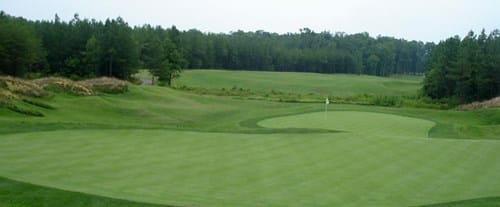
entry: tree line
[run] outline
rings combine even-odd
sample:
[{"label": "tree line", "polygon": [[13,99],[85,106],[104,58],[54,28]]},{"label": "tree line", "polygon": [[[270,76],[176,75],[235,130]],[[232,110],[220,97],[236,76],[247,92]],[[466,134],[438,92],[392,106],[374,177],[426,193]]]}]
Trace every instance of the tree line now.
[{"label": "tree line", "polygon": [[180,46],[188,63],[187,68],[216,68],[236,70],[250,70],[306,72],[365,74],[383,76],[394,74],[420,74],[424,72],[424,63],[426,56],[434,45],[430,43],[419,42],[380,36],[376,38],[370,37],[368,33],[362,33],[350,35],[340,32],[335,33],[325,32],[318,33],[304,27],[299,33],[277,34],[263,31],[249,32],[238,31],[227,34],[205,34],[196,30],[190,30],[183,33],[180,37]]},{"label": "tree line", "polygon": [[[135,72],[137,68],[151,68],[155,74],[167,77],[176,77],[179,69],[212,68],[238,70],[255,70],[366,74],[384,76],[407,73],[415,74],[424,72],[423,64],[427,55],[434,45],[430,43],[419,42],[380,36],[376,38],[370,37],[368,33],[352,34],[323,32],[318,33],[306,28],[301,29],[299,33],[277,34],[263,31],[249,32],[238,31],[227,34],[204,33],[197,30],[179,31],[174,26],[166,29],[147,25],[131,27],[121,18],[109,19],[104,22],[94,20],[82,19],[77,15],[69,22],[61,21],[57,14],[53,21],[31,21],[10,16],[2,12],[0,16],[0,23],[2,39],[0,53],[2,72],[11,75],[22,76],[29,73],[54,74],[71,77],[112,76],[125,79]],[[170,70],[160,70],[160,68],[170,68]]]},{"label": "tree line", "polygon": [[148,68],[162,83],[170,85],[172,80],[177,77],[182,69],[213,68],[235,70],[286,71],[299,72],[342,73],[387,76],[394,74],[426,74],[423,90],[424,95],[437,99],[452,99],[461,102],[485,99],[499,95],[499,53],[499,33],[497,29],[487,36],[484,31],[479,35],[470,32],[465,38],[453,37],[437,44],[412,41],[383,36],[371,37],[368,33],[348,34],[344,33],[318,32],[305,28],[296,33],[279,34],[262,31],[249,32],[239,31],[228,33],[204,33],[195,29],[180,31],[174,26],[169,28],[147,25],[131,27],[120,17],[103,21],[81,19],[77,14],[68,22],[61,21],[57,15],[50,21],[31,21],[0,12],[0,74],[24,77],[56,75],[79,79],[101,76],[110,76],[128,80],[140,68]]},{"label": "tree line", "polygon": [[61,21],[57,14],[53,21],[29,21],[25,19],[8,15],[0,11],[0,73],[22,77],[55,75],[69,77],[73,79],[79,79],[103,76],[116,77],[122,79],[128,79],[141,68],[150,68],[159,79],[168,85],[186,64],[175,44],[170,39],[170,32],[161,28],[132,28],[121,18],[109,19],[104,22],[86,19],[81,19],[76,13],[72,20],[68,22]]},{"label": "tree line", "polygon": [[458,103],[484,100],[492,98],[500,95],[500,30],[494,30],[488,36],[484,30],[478,35],[471,31],[462,39],[456,36],[440,42],[434,49],[428,58],[426,65],[426,77],[424,81],[423,94],[435,99],[443,99]]}]

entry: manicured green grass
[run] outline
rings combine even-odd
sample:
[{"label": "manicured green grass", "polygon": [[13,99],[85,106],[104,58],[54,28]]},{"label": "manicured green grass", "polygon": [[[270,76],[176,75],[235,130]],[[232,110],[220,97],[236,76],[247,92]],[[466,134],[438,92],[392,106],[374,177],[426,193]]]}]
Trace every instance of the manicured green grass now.
[{"label": "manicured green grass", "polygon": [[320,112],[281,117],[261,121],[259,124],[265,127],[274,128],[319,128],[335,130],[350,133],[361,134],[376,137],[397,137],[410,138],[414,137],[419,138],[427,138],[429,130],[435,125],[434,122],[425,120],[401,116],[368,112],[342,111],[337,111],[333,112]]},{"label": "manicured green grass", "polygon": [[258,134],[206,133],[165,130],[63,130],[59,131],[5,135],[0,144],[2,155],[0,162],[2,176],[37,184],[62,189],[138,201],[177,205],[226,206],[284,205],[289,206],[333,205],[376,206],[409,206],[497,195],[500,193],[500,161],[500,143],[496,141],[473,141],[398,137],[358,133],[284,134]]},{"label": "manicured green grass", "polygon": [[[0,176],[47,187],[1,187],[6,185],[19,186],[15,181],[0,180],[0,190],[5,196],[0,198],[0,206],[36,206],[37,200],[29,196],[43,190],[50,200],[60,194],[64,196],[97,200],[86,205],[75,204],[65,205],[66,201],[53,201],[50,206],[99,206],[103,198],[94,195],[141,202],[182,206],[414,206],[440,203],[449,207],[449,202],[467,200],[460,203],[461,207],[481,203],[497,205],[499,200],[485,198],[500,195],[500,120],[500,108],[470,112],[331,104],[325,118],[324,104],[271,102],[243,100],[229,97],[202,96],[160,87],[131,86],[129,92],[123,94],[86,97],[59,95],[43,100],[56,109],[38,108],[46,117],[31,117],[0,108]],[[21,192],[26,192],[26,203],[21,202],[23,196],[12,199],[7,195]],[[57,189],[80,192],[76,194],[67,194]]]},{"label": "manicured green grass", "polygon": [[352,96],[364,94],[397,96],[401,95],[412,96],[417,95],[417,91],[421,86],[422,77],[416,77],[410,78],[406,77],[398,78],[386,78],[373,76],[359,75],[349,75],[337,74],[333,75],[312,73],[270,72],[242,71],[206,70],[185,70],[180,79],[175,81],[175,86],[183,86],[216,89],[226,88],[226,90],[234,87],[259,91],[264,92],[278,91],[280,92],[306,94],[310,93],[334,96]]}]

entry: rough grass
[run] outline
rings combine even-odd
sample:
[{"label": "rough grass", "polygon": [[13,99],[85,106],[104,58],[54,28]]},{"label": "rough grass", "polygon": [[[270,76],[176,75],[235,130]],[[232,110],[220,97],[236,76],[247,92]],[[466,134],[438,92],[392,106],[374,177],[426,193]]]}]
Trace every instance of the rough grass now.
[{"label": "rough grass", "polygon": [[[42,87],[41,87],[37,84],[31,81],[13,77],[5,76],[0,76],[0,89],[3,88],[13,94],[17,94],[36,97],[41,97],[46,95],[46,91],[44,91]],[[5,95],[7,95],[3,92],[0,92],[0,96]]]},{"label": "rough grass", "polygon": [[66,93],[74,95],[87,96],[93,95],[97,93],[122,93],[127,91],[128,87],[128,82],[112,78],[103,77],[80,81],[76,82],[69,79],[57,77],[49,77],[32,80],[28,80],[5,76],[0,76],[0,97],[15,97],[16,94],[34,97],[42,97],[47,95],[47,90],[62,93]]},{"label": "rough grass", "polygon": [[62,93],[66,93],[74,95],[87,96],[93,95],[93,91],[90,89],[77,82],[70,80],[70,79],[54,77],[46,77],[48,78],[43,78],[34,80],[33,82],[38,85],[42,88],[46,90]]},{"label": "rough grass", "polygon": [[34,116],[44,116],[43,112],[33,107],[40,107],[46,109],[54,109],[56,108],[42,101],[37,100],[33,98],[48,97],[52,92],[80,96],[90,96],[104,93],[113,94],[127,92],[129,83],[117,79],[104,77],[76,82],[66,78],[50,77],[43,78],[32,80],[28,80],[17,78],[0,76],[0,106],[22,114]]},{"label": "rough grass", "polygon": [[79,83],[91,89],[96,93],[109,93],[114,94],[118,93],[122,93],[127,92],[129,83],[115,78],[103,77],[99,78],[98,78],[81,81]]},{"label": "rough grass", "polygon": [[485,109],[491,108],[500,107],[500,97],[497,97],[486,101],[480,102],[475,102],[468,104],[458,106],[457,109],[460,110],[468,111],[472,110]]}]

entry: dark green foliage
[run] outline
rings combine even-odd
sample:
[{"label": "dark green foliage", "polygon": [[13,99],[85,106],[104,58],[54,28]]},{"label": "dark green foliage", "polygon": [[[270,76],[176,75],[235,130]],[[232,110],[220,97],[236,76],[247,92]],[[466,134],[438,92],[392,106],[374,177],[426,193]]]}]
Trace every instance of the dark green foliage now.
[{"label": "dark green foliage", "polygon": [[136,42],[132,38],[132,30],[122,18],[119,17],[115,20],[107,20],[104,26],[104,31],[99,44],[101,48],[102,56],[102,62],[104,65],[99,74],[111,77],[117,77],[121,79],[127,79],[133,74],[137,72],[138,58],[138,54]]},{"label": "dark green foliage", "polygon": [[[433,45],[381,36],[374,38],[365,33],[350,35],[343,33],[315,32],[307,28],[301,29],[299,33],[290,33],[281,35],[262,31],[250,32],[239,31],[228,34],[219,34],[203,33],[197,30],[179,31],[175,26],[165,29],[148,25],[132,28],[120,17],[102,22],[80,18],[77,13],[70,22],[64,22],[56,15],[53,21],[28,21],[21,18],[14,18],[2,13],[1,19],[10,27],[0,30],[1,35],[9,38],[0,39],[0,62],[3,66],[0,73],[27,77],[30,73],[37,76],[56,75],[77,79],[90,78],[98,76],[111,76],[127,80],[141,66],[149,69],[163,84],[170,85],[173,79],[177,77],[183,68],[215,68],[239,70],[246,69],[272,71],[283,71],[367,74],[385,76],[392,74],[423,73],[423,62]],[[17,62],[11,61],[12,57],[18,57]],[[12,47],[22,49],[12,50]]]},{"label": "dark green foliage", "polygon": [[8,16],[2,12],[0,19],[0,73],[23,77],[27,77],[31,74],[41,74],[39,76],[55,75],[68,77],[74,79],[92,78],[98,76],[110,76],[125,79],[130,78],[131,74],[135,73],[138,66],[138,50],[136,42],[132,37],[132,30],[122,18],[109,19],[104,23],[86,19],[80,19],[76,13],[72,21],[62,22],[56,14],[54,21],[38,21],[34,22]]},{"label": "dark green foliage", "polygon": [[82,60],[83,67],[85,67],[90,74],[90,76],[99,74],[99,66],[102,52],[99,44],[97,39],[93,34],[87,41],[85,45],[85,50],[83,53],[83,62]]},{"label": "dark green foliage", "polygon": [[171,84],[173,79],[178,78],[182,69],[186,66],[186,62],[181,55],[177,50],[176,46],[167,38],[163,41],[162,45],[164,49],[164,53],[165,55],[164,59],[161,63],[161,67],[152,74],[158,76],[158,81],[166,83],[169,87]]},{"label": "dark green foliage", "polygon": [[[157,76],[161,86],[162,85],[171,85],[173,79],[177,78],[182,70],[187,64],[185,60],[179,52],[178,53],[177,47],[171,39],[169,34],[167,31],[160,27],[153,28],[147,24],[142,27],[135,27],[135,36],[140,46],[140,59],[144,67],[149,69],[153,77]],[[172,31],[177,31],[173,26]],[[154,84],[154,77],[152,80],[152,84]]]},{"label": "dark green foliage", "polygon": [[401,40],[390,37],[382,37],[372,38],[366,33],[350,35],[339,33],[334,34],[327,32],[317,33],[309,29],[300,29],[300,33],[290,33],[282,35],[262,31],[250,32],[237,31],[230,34],[204,34],[196,30],[190,30],[181,34],[180,48],[188,62],[188,68],[217,68],[239,70],[250,69],[254,70],[275,71],[314,72],[325,73],[342,73],[365,74],[384,76],[392,74],[423,74],[423,64],[428,50],[432,48],[434,44],[425,44],[421,42]]},{"label": "dark green foliage", "polygon": [[28,22],[20,18],[13,18],[2,12],[0,15],[0,74],[12,75],[13,76],[22,76],[29,72],[35,71],[35,64],[45,57],[41,47],[40,40],[35,36]]},{"label": "dark green foliage", "polygon": [[75,207],[85,207],[90,206],[101,207],[99,206],[106,207],[122,206],[129,207],[166,207],[166,205],[160,205],[136,202],[110,198],[80,193],[61,190],[24,183],[2,178],[0,178],[0,198],[1,202],[0,206],[7,207],[52,207],[56,206]]},{"label": "dark green foliage", "polygon": [[102,30],[103,26],[100,22],[86,20],[81,20],[76,13],[74,17],[70,22],[62,22],[56,14],[54,21],[41,21],[33,22],[37,34],[42,40],[43,46],[47,53],[46,63],[42,71],[45,74],[51,75],[55,74],[70,77],[80,78],[85,77],[91,77],[95,75],[92,67],[89,67],[88,58],[86,53],[86,43],[92,36]]},{"label": "dark green foliage", "polygon": [[371,102],[371,104],[381,106],[401,106],[402,102],[400,97],[392,96],[375,96],[370,100]]},{"label": "dark green foliage", "polygon": [[483,30],[481,34],[477,36],[471,31],[466,37],[461,40],[457,37],[450,38],[445,41],[439,43],[430,55],[426,67],[428,72],[424,81],[423,93],[427,96],[436,99],[447,99],[451,102],[458,103],[486,100],[500,95],[500,34],[498,30],[492,31],[488,37]]},{"label": "dark green foliage", "polygon": [[141,67],[150,69],[151,73],[158,78],[160,84],[171,85],[173,79],[177,78],[183,68],[216,68],[238,70],[291,71],[302,72],[366,74],[381,76],[389,76],[393,74],[427,74],[423,90],[424,94],[435,99],[447,99],[456,103],[487,99],[498,95],[500,90],[500,42],[498,29],[487,36],[483,31],[478,37],[472,32],[462,40],[456,37],[441,42],[437,47],[433,44],[381,36],[374,38],[367,33],[352,34],[323,32],[317,33],[307,28],[301,29],[299,33],[277,34],[263,31],[249,32],[238,31],[227,34],[203,33],[195,29],[180,31],[175,27],[165,29],[148,25],[132,28],[121,18],[109,19],[104,22],[79,18],[77,13],[70,22],[62,22],[56,14],[54,21],[30,21],[9,16],[2,12],[0,16],[0,73],[28,77],[37,77],[49,75],[57,75],[77,79],[90,78],[98,76],[110,76],[128,80]]}]

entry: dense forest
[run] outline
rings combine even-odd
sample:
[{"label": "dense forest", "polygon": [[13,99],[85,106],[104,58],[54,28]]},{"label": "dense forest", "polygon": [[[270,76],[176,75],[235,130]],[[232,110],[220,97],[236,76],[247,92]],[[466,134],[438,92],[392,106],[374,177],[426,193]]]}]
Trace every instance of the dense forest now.
[{"label": "dense forest", "polygon": [[427,74],[422,94],[437,99],[453,99],[462,102],[487,99],[499,95],[500,37],[497,29],[487,36],[484,31],[478,37],[472,32],[462,40],[457,36],[437,44],[379,36],[375,38],[366,33],[353,34],[324,32],[318,33],[306,28],[302,29],[297,33],[278,34],[262,31],[250,32],[238,31],[227,34],[204,33],[195,29],[180,31],[174,26],[169,28],[147,25],[131,27],[123,18],[109,19],[104,22],[80,18],[76,13],[70,22],[61,21],[57,15],[50,21],[32,21],[0,12],[0,74],[24,77],[33,77],[55,75],[79,79],[101,76],[111,76],[127,80],[140,68],[148,68],[163,83],[169,85],[182,69],[212,68],[236,70],[288,71],[303,72],[366,74],[370,75],[385,76],[396,74]]},{"label": "dense forest", "polygon": [[368,33],[363,33],[351,35],[339,32],[334,34],[327,32],[317,33],[304,27],[299,33],[291,33],[281,35],[262,31],[250,32],[237,31],[230,34],[204,34],[196,30],[190,30],[182,34],[180,40],[180,47],[188,61],[187,68],[217,68],[241,70],[250,69],[254,70],[311,72],[328,73],[342,73],[365,74],[384,76],[392,74],[423,74],[423,62],[434,44],[397,39],[390,37],[371,38]]},{"label": "dense forest", "polygon": [[[334,34],[327,32],[317,33],[307,28],[301,29],[299,33],[277,34],[263,31],[249,32],[238,31],[227,34],[203,33],[197,30],[180,31],[173,27],[165,29],[148,25],[132,28],[121,18],[113,19],[102,22],[94,20],[82,19],[77,15],[69,22],[61,21],[57,15],[52,21],[30,21],[0,13],[0,24],[2,31],[2,72],[12,75],[22,76],[28,73],[55,74],[71,77],[82,77],[107,75],[127,79],[138,68],[211,68],[243,70],[294,71],[306,72],[366,74],[383,76],[406,73],[413,74],[423,74],[425,58],[434,45],[430,43],[403,40],[390,37],[370,37],[368,33],[362,33],[350,35],[339,32]],[[16,52],[24,55],[14,60],[8,58]],[[8,45],[14,41],[20,45]]]},{"label": "dense forest", "polygon": [[162,29],[158,30],[143,28],[132,28],[121,18],[109,19],[104,22],[94,20],[82,19],[77,15],[69,22],[62,21],[56,14],[54,21],[31,21],[10,16],[2,12],[0,16],[0,73],[21,77],[42,76],[52,75],[69,77],[73,79],[79,79],[100,76],[108,76],[127,79],[140,68],[149,67],[160,79],[168,83],[186,64],[174,42],[170,40],[170,32]]},{"label": "dense forest", "polygon": [[424,95],[437,99],[449,99],[450,101],[459,103],[492,98],[500,95],[500,30],[495,30],[488,35],[483,31],[478,35],[471,32],[461,40],[458,36],[447,39],[439,43],[434,49],[428,58],[426,65],[427,71],[423,89]]}]

